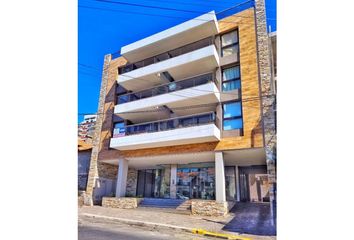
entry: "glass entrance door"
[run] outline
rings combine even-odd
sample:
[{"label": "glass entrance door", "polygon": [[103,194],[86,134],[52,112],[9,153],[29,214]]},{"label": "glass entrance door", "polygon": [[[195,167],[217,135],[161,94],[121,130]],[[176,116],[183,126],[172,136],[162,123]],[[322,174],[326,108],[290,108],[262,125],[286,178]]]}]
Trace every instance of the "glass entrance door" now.
[{"label": "glass entrance door", "polygon": [[236,196],[236,177],[235,166],[225,166],[225,186],[226,200],[229,201],[235,201],[237,197]]},{"label": "glass entrance door", "polygon": [[145,173],[145,180],[144,193],[144,197],[153,197],[154,179],[155,179],[153,170],[146,170]]},{"label": "glass entrance door", "polygon": [[148,169],[146,170],[139,170],[138,173],[137,194],[138,197],[155,198],[159,198],[160,196],[161,182],[163,170],[161,169]]}]

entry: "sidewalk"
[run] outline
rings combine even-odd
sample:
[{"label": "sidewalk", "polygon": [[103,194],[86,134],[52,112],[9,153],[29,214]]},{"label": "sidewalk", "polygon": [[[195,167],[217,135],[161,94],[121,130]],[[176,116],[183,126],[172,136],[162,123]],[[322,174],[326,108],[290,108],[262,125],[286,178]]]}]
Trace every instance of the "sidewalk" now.
[{"label": "sidewalk", "polygon": [[[197,216],[166,212],[162,209],[153,208],[153,209],[144,208],[130,209],[124,209],[106,208],[98,206],[89,207],[85,206],[79,208],[79,216],[100,217],[127,223],[145,223],[158,226],[173,228],[177,230],[189,230],[196,228],[214,232],[238,235],[236,232],[223,231],[222,228],[233,219],[232,213],[224,217],[211,217]],[[243,234],[239,236],[252,238],[254,240],[275,240],[277,237],[263,236],[259,236]]]}]

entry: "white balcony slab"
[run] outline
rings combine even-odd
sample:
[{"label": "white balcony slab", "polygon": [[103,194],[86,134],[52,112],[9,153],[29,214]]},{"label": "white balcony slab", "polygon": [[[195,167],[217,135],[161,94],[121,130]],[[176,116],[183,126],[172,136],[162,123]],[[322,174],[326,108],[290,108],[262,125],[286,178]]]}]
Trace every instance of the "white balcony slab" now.
[{"label": "white balcony slab", "polygon": [[[140,122],[140,120],[146,120],[146,112],[139,113],[139,111],[154,110],[159,106],[165,105],[171,109],[176,108],[180,108],[203,103],[204,104],[209,104],[216,103],[220,102],[220,95],[219,91],[214,82],[210,82],[205,84],[169,93],[167,93],[147,98],[125,103],[116,105],[114,109],[114,113],[124,119],[128,119],[134,121]],[[161,115],[156,116],[157,119],[161,118]],[[152,118],[155,115],[150,114]],[[137,112],[133,114],[129,112]],[[203,111],[206,111],[205,107]],[[154,119],[149,119],[150,121]]]},{"label": "white balcony slab", "polygon": [[120,85],[129,90],[135,91],[151,87],[163,83],[158,77],[158,73],[168,71],[174,79],[181,79],[211,71],[215,70],[215,68],[219,66],[219,57],[216,49],[214,45],[210,45],[190,52],[185,54],[143,67],[134,70],[123,74],[119,75],[117,80]]},{"label": "white balcony slab", "polygon": [[220,130],[212,123],[210,124],[181,128],[165,131],[158,132],[144,133],[134,135],[126,136],[115,138],[111,138],[110,147],[119,150],[129,150],[160,147],[169,146],[189,144],[198,143],[220,141]]},{"label": "white balcony slab", "polygon": [[187,44],[219,33],[218,23],[214,11],[210,12],[205,14],[160,32],[135,42],[125,46],[121,48],[121,55],[125,57],[128,61],[133,62],[137,61],[171,50],[171,47],[176,48]]}]

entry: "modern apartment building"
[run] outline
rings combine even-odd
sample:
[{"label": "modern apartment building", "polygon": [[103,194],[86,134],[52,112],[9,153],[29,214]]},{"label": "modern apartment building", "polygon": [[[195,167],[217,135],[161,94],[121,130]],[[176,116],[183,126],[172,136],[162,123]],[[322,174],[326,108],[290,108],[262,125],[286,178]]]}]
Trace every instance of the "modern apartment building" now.
[{"label": "modern apartment building", "polygon": [[85,141],[87,142],[91,142],[93,137],[95,126],[97,116],[95,115],[85,115],[84,118],[84,120],[78,124],[78,136],[79,140]]},{"label": "modern apartment building", "polygon": [[105,56],[100,95],[98,116],[96,124],[97,128],[94,138],[87,192],[93,203],[99,203],[103,197],[115,197],[123,200],[128,197],[179,199],[190,200],[196,211],[203,212],[203,208],[212,206],[219,212],[226,212],[229,205],[238,201],[255,202],[270,202],[274,197],[275,169],[274,165],[275,137],[271,138],[272,146],[266,141],[274,131],[269,106],[268,96],[272,96],[270,55],[265,21],[264,2],[257,0],[254,5],[225,17],[221,18],[212,11],[168,29],[122,47],[120,57],[115,58],[110,54]]}]

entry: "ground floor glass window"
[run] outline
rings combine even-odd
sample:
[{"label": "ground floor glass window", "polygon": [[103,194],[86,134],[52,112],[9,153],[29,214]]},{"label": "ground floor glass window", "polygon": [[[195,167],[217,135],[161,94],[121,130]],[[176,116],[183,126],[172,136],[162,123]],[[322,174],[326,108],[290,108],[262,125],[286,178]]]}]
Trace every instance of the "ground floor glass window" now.
[{"label": "ground floor glass window", "polygon": [[184,199],[202,199],[215,200],[215,167],[182,167],[177,169],[177,198]]}]

